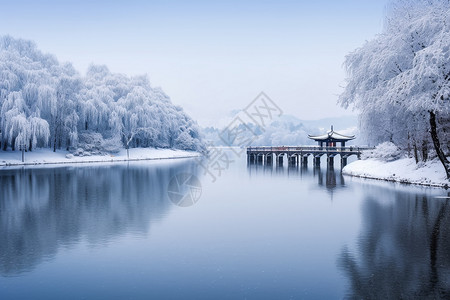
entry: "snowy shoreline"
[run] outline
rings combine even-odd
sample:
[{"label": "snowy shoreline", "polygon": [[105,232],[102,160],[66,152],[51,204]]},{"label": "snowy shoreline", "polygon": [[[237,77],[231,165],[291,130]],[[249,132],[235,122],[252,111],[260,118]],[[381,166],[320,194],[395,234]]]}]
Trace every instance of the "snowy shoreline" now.
[{"label": "snowy shoreline", "polygon": [[443,188],[447,189],[450,187],[450,183],[446,178],[445,172],[441,164],[437,159],[424,163],[416,164],[413,158],[404,158],[389,162],[383,161],[373,158],[363,160],[359,160],[351,163],[342,169],[342,173],[346,175],[363,178],[395,182],[418,185]]},{"label": "snowy shoreline", "polygon": [[10,167],[23,166],[54,165],[60,165],[69,164],[108,163],[132,161],[155,160],[175,159],[199,157],[202,155],[197,152],[180,150],[166,149],[142,148],[134,148],[129,150],[129,158],[127,158],[127,153],[125,148],[118,152],[120,153],[103,155],[77,156],[68,156],[72,158],[65,157],[71,152],[67,151],[58,150],[54,152],[50,149],[38,149],[31,152],[25,152],[25,162],[21,162],[21,152],[17,151],[0,151],[0,168],[2,169]]}]

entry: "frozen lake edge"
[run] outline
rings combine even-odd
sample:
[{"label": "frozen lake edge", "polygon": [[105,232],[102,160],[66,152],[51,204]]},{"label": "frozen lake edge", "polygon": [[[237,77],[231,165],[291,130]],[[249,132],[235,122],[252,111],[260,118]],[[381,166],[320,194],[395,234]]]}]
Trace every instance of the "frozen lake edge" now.
[{"label": "frozen lake edge", "polygon": [[176,159],[202,157],[201,153],[197,152],[180,150],[168,149],[142,148],[134,148],[129,150],[130,154],[128,159],[125,148],[116,154],[96,155],[66,157],[66,155],[71,154],[69,151],[58,150],[54,152],[50,149],[38,149],[32,152],[25,152],[25,162],[21,162],[21,152],[17,151],[0,151],[0,168],[4,168],[22,166],[56,165],[75,164],[102,163],[108,163],[134,161]]}]

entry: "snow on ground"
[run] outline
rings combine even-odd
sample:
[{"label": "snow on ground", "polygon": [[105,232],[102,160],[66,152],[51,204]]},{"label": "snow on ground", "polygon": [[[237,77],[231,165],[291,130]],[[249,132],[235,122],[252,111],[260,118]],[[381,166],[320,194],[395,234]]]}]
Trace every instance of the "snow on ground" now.
[{"label": "snow on ground", "polygon": [[129,150],[129,160],[127,157],[127,153],[125,149],[121,150],[119,153],[106,155],[74,156],[67,151],[58,150],[54,152],[50,149],[37,149],[30,152],[25,152],[25,161],[21,162],[21,152],[17,151],[0,151],[0,167],[28,165],[53,164],[82,163],[107,162],[124,161],[150,160],[169,159],[195,157],[202,155],[197,152],[179,150],[146,148],[133,148]]},{"label": "snow on ground", "polygon": [[355,161],[343,168],[342,173],[348,175],[366,178],[385,180],[398,182],[424,185],[449,188],[450,182],[446,178],[445,170],[439,160],[437,159],[423,163],[416,164],[414,158],[403,158],[396,160],[387,162],[373,158]]}]

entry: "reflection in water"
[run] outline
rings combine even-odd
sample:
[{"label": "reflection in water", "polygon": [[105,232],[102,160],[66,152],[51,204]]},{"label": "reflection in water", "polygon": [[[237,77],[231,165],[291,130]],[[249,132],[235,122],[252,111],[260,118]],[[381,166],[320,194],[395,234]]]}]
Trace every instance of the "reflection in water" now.
[{"label": "reflection in water", "polygon": [[192,208],[178,208],[168,199],[167,190],[170,180],[176,173],[196,173],[196,160],[165,163],[140,163],[70,167],[53,169],[2,170],[0,176],[0,297],[11,299],[35,298],[44,299],[84,298],[103,299],[191,299],[284,299],[385,298],[448,298],[450,273],[450,199],[437,199],[429,195],[444,196],[441,190],[404,187],[382,182],[342,178],[340,169],[288,167],[245,166],[245,162],[233,164],[214,184],[208,175],[204,175],[201,201]]},{"label": "reflection in water", "polygon": [[311,172],[307,167],[303,166],[290,165],[286,167],[277,165],[275,166],[270,165],[254,164],[248,164],[247,169],[250,176],[256,174],[272,175],[274,174],[284,176],[293,177],[297,177],[301,178],[304,176],[310,176],[317,177],[317,182],[319,186],[324,187],[331,195],[335,189],[345,188],[345,180],[342,174],[340,169],[335,170],[333,167],[319,168],[321,167],[313,167]]},{"label": "reflection in water", "polygon": [[350,284],[349,298],[368,299],[415,299],[420,298],[449,299],[450,295],[450,200],[433,198],[402,192],[387,192],[379,188],[370,192],[375,196],[368,196],[364,202],[362,211],[363,227],[357,246],[357,253],[352,253],[347,246],[342,252],[339,259],[339,266],[347,276]]},{"label": "reflection in water", "polygon": [[[341,187],[345,187],[345,181],[340,169],[337,171],[332,167],[327,167],[326,170],[322,170],[319,168],[315,168],[314,170],[318,177],[318,183],[320,186],[324,186],[329,192],[331,192],[336,189]],[[325,182],[324,179],[324,175],[325,177]]]},{"label": "reflection in water", "polygon": [[172,204],[167,198],[167,187],[171,177],[180,172],[196,173],[196,166],[193,161],[184,160],[170,163],[137,163],[108,166],[84,166],[56,168],[4,170],[0,174],[0,274],[7,276],[14,275],[31,270],[43,260],[52,258],[62,246],[66,247],[78,243],[80,239],[85,239],[90,245],[105,244],[115,237],[129,232],[144,234],[148,231],[149,223],[157,221],[167,213]]},{"label": "reflection in water", "polygon": [[[386,188],[389,184],[379,186],[370,184],[364,184],[361,216],[362,220],[362,230],[356,244],[356,251],[349,245],[338,253],[338,266],[344,273],[348,280],[350,288],[346,295],[347,298],[356,299],[444,299],[450,299],[450,198],[435,198],[426,194],[400,189]],[[325,189],[333,197],[333,192],[342,191],[345,187],[345,181],[339,169],[329,168],[314,168],[310,170],[295,166],[286,168],[278,167],[269,168],[258,165],[249,165],[247,169],[250,175],[267,175],[292,177],[313,178],[318,187]],[[349,193],[347,197],[353,196]]]}]

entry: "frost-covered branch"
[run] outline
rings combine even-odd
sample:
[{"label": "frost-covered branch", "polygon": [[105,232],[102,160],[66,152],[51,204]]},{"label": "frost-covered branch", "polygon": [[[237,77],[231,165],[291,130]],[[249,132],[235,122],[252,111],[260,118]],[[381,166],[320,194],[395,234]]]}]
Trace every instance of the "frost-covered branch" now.
[{"label": "frost-covered branch", "polygon": [[38,147],[51,147],[55,149],[68,149],[87,148],[91,151],[103,152],[125,147],[162,147],[201,151],[205,147],[200,137],[198,126],[181,108],[172,104],[169,97],[159,88],[152,88],[146,76],[129,77],[121,74],[113,74],[104,66],[91,66],[85,76],[81,76],[70,64],[60,64],[53,56],[40,52],[32,42],[6,36],[0,38],[0,143],[3,150],[20,148],[28,151]]},{"label": "frost-covered branch", "polygon": [[[386,141],[392,141],[403,150],[408,150],[412,147],[417,161],[420,152],[424,161],[430,156],[444,158],[449,152],[449,143],[441,143],[440,139],[447,139],[443,129],[448,127],[450,111],[450,24],[449,20],[450,1],[434,0],[394,0],[390,3],[383,32],[360,48],[346,56],[345,64],[348,74],[347,85],[339,100],[340,104],[344,107],[352,106],[360,111],[361,128],[369,143],[374,144]],[[441,159],[450,179],[450,167]],[[441,119],[442,123],[436,122],[437,117]]]}]

